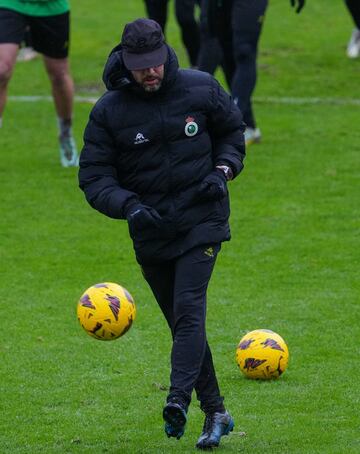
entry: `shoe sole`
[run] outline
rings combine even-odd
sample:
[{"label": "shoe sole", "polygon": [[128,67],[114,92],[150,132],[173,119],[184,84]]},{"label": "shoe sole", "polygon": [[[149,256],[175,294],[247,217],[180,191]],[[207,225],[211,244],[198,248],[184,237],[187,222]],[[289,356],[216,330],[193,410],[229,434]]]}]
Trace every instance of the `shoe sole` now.
[{"label": "shoe sole", "polygon": [[176,406],[167,406],[164,408],[163,415],[163,419],[175,429],[180,429],[184,427],[186,423],[186,417],[182,409]]},{"label": "shoe sole", "polygon": [[248,146],[253,144],[257,144],[261,142],[261,138],[254,138],[250,139],[246,141],[245,140],[245,145]]}]

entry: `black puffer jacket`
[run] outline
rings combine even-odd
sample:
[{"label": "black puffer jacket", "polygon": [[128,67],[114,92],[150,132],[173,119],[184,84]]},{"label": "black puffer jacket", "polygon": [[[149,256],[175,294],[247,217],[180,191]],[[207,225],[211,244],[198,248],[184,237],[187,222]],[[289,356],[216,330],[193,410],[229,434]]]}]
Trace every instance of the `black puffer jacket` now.
[{"label": "black puffer jacket", "polygon": [[[212,76],[199,71],[179,69],[176,55],[170,47],[161,89],[154,93],[146,93],[134,80],[123,64],[121,47],[117,46],[111,53],[104,71],[104,81],[108,90],[93,108],[84,135],[84,145],[80,159],[79,184],[91,206],[111,218],[125,219],[126,206],[135,199],[157,210],[162,219],[158,227],[139,232],[131,232],[137,259],[141,263],[154,263],[172,258],[197,245],[230,240],[230,232],[228,223],[229,211],[228,196],[220,201],[204,201],[199,198],[199,188],[202,181],[218,164],[230,165],[235,176],[242,170],[245,151],[243,134],[244,126],[240,112],[231,99]],[[185,128],[190,121],[195,122],[199,130],[193,135],[186,135]]]}]

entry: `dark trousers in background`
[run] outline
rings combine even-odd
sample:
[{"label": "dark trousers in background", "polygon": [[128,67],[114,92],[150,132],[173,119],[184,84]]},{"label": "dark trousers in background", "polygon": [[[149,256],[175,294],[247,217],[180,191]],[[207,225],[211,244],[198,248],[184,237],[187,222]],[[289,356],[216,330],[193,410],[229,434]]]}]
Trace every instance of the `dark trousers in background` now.
[{"label": "dark trousers in background", "polygon": [[268,0],[234,0],[232,12],[233,48],[232,50],[235,62],[235,70],[232,82],[231,91],[234,98],[243,113],[245,123],[252,128],[256,128],[256,123],[252,107],[252,102],[251,98],[256,84],[257,74],[257,60],[258,45],[266,9],[268,5]]},{"label": "dark trousers in background", "polygon": [[360,30],[360,1],[358,0],[345,0],[345,2],[350,13],[352,17],[357,28]]},{"label": "dark trousers in background", "polygon": [[227,0],[232,6],[226,9],[230,15],[221,26],[219,30],[219,38],[224,54],[224,58],[229,61],[233,60],[235,65],[231,88],[232,95],[243,114],[245,123],[250,127],[255,128],[256,124],[255,118],[253,113],[251,97],[256,84],[257,74],[257,58],[258,44],[260,36],[265,12],[268,5],[268,0]]},{"label": "dark trousers in background", "polygon": [[143,275],[150,286],[171,330],[173,340],[171,358],[170,392],[167,401],[179,401],[187,408],[190,402],[193,389],[195,390],[203,411],[207,413],[224,410],[222,396],[221,398],[211,353],[206,336],[206,293],[220,245],[204,245],[195,248],[175,259],[158,265],[142,266]]},{"label": "dark trousers in background", "polygon": [[201,4],[200,25],[200,47],[198,59],[198,66],[199,70],[207,72],[213,75],[219,65],[222,67],[229,89],[230,89],[235,67],[233,60],[225,59],[223,53],[218,37],[209,22],[208,8],[209,10],[209,0],[202,0]]},{"label": "dark trousers in background", "polygon": [[[243,114],[245,123],[250,127],[255,128],[256,124],[252,107],[251,97],[255,87],[257,75],[256,61],[259,41],[265,12],[268,5],[268,0],[223,0],[220,7],[216,7],[216,2],[210,1],[212,6],[209,10],[209,0],[203,0],[202,15],[207,15],[207,25],[210,31],[210,35],[217,37],[222,53],[221,63],[233,97]],[[199,62],[199,69],[206,70],[206,59],[208,59],[208,65],[214,66],[214,57],[219,59],[219,52],[214,46],[215,52],[205,50],[202,43]],[[202,34],[204,29],[202,24]]]},{"label": "dark trousers in background", "polygon": [[159,23],[159,24],[165,34],[165,29],[167,20],[168,4],[168,0],[144,0],[148,17],[153,20]]},{"label": "dark trousers in background", "polygon": [[[199,25],[195,17],[195,5],[200,4],[200,0],[175,0],[175,12],[177,20],[181,30],[182,40],[187,51],[191,66],[196,66],[200,45],[200,34]],[[145,3],[148,17],[158,22],[165,33],[168,10],[168,0],[145,0]]]}]

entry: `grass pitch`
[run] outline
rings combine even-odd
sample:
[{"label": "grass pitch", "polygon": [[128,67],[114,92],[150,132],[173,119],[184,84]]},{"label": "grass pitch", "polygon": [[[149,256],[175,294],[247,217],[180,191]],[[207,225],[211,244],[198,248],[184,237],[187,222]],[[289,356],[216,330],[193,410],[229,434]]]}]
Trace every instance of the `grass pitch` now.
[{"label": "grass pitch", "polygon": [[[359,384],[359,150],[359,87],[360,60],[350,61],[345,56],[345,46],[353,26],[342,2],[310,1],[300,15],[296,15],[284,0],[271,0],[261,40],[255,109],[264,142],[249,148],[244,173],[230,185],[232,200],[232,241],[223,245],[209,290],[208,333],[225,402],[237,422],[233,434],[224,438],[218,452],[271,453],[358,453],[360,448],[358,432]],[[54,108],[48,101],[29,103],[9,100],[0,134],[1,242],[0,427],[0,453],[192,453],[204,420],[194,397],[185,436],[179,441],[165,438],[161,413],[168,385],[170,337],[161,314],[136,264],[125,223],[111,220],[91,210],[77,186],[77,169],[62,169],[58,161]],[[71,63],[78,96],[98,96],[103,90],[101,78],[104,61],[126,22],[144,14],[143,2],[106,1],[106,11],[95,0],[73,2]],[[83,332],[76,319],[76,301],[87,287],[101,281],[116,281],[128,288],[137,303],[137,320],[123,339],[109,343],[93,340]],[[270,382],[248,381],[241,376],[235,364],[235,347],[244,333],[257,327],[275,330],[287,341],[290,351],[290,367],[279,380]],[[49,85],[39,59],[17,65],[8,95],[49,95]],[[182,66],[188,65],[172,12],[166,37],[178,52]],[[75,133],[79,146],[91,104],[75,104]],[[283,103],[285,97],[297,99]]]}]

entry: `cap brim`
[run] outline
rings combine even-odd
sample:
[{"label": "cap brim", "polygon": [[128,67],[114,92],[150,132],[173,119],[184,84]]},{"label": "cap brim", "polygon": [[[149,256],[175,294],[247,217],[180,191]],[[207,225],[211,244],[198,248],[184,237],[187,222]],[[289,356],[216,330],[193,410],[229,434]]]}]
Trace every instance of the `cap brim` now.
[{"label": "cap brim", "polygon": [[168,53],[166,45],[163,44],[161,47],[150,52],[145,53],[141,54],[135,53],[131,53],[123,49],[123,60],[125,65],[128,70],[141,70],[145,69],[159,66],[165,63],[167,58]]}]

